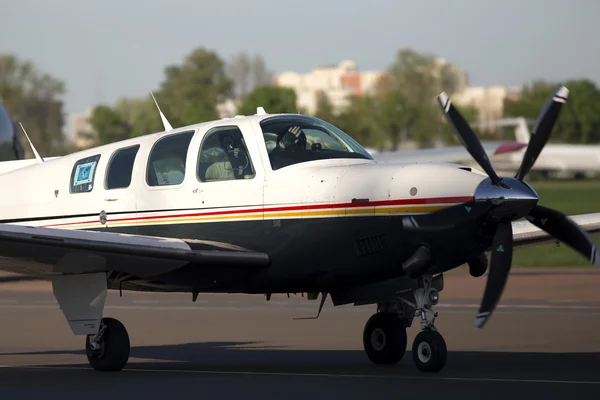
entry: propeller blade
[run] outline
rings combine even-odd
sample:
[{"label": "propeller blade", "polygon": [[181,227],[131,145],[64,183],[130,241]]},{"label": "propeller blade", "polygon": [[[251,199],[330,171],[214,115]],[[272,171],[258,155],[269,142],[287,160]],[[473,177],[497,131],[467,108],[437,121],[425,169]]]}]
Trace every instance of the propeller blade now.
[{"label": "propeller blade", "polygon": [[548,140],[555,123],[560,113],[562,106],[566,101],[570,91],[564,86],[558,85],[548,99],[544,107],[541,111],[539,115],[531,135],[528,146],[526,150],[520,167],[514,178],[522,181],[533,166]]},{"label": "propeller blade", "polygon": [[532,223],[580,253],[585,257],[588,258],[593,265],[600,267],[600,251],[593,240],[590,235],[565,215],[555,210],[541,206],[536,205],[530,212],[526,218]]},{"label": "propeller blade", "polygon": [[499,223],[493,240],[491,261],[485,290],[480,309],[475,321],[475,327],[482,328],[489,319],[495,309],[504,289],[512,263],[512,246],[513,238],[511,221]]},{"label": "propeller blade", "polygon": [[492,201],[477,201],[473,202],[460,204],[430,213],[403,217],[403,225],[405,229],[416,230],[441,231],[455,228],[457,225],[471,221],[484,215],[492,209]]},{"label": "propeller blade", "polygon": [[488,175],[494,185],[498,184],[502,179],[496,174],[486,153],[477,137],[459,112],[454,107],[448,95],[443,91],[438,97],[438,101],[444,112],[448,121],[452,124],[462,143],[470,154]]}]

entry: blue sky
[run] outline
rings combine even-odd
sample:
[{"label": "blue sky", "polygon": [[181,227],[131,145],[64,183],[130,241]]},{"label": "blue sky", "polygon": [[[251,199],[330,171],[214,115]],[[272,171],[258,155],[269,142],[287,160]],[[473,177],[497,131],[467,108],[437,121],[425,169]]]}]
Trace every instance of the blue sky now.
[{"label": "blue sky", "polygon": [[588,78],[600,84],[600,1],[594,0],[421,0],[368,0],[305,0],[301,1],[231,0],[208,1],[180,0],[100,0],[0,0],[0,53],[10,53],[35,62],[40,69],[65,81],[67,85],[65,113],[81,111],[100,102],[113,103],[122,96],[143,96],[160,85],[165,65],[179,63],[194,47],[203,46],[217,51],[225,61],[239,51],[262,54],[273,71],[278,72],[289,70],[305,72],[318,65],[336,63],[344,59],[354,59],[361,69],[385,69],[393,60],[397,49],[405,47],[435,53],[458,65],[469,73],[471,85],[519,85],[537,78],[551,79]]}]

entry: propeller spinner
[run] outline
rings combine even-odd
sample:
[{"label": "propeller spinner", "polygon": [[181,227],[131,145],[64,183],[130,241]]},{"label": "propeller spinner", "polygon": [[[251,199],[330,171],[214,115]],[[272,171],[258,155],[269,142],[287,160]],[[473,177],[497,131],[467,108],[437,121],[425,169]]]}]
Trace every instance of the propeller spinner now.
[{"label": "propeller spinner", "polygon": [[[475,195],[475,204],[483,202],[490,206],[478,207],[478,214],[495,222],[496,226],[491,249],[492,254],[488,277],[480,308],[475,321],[477,327],[482,328],[489,319],[499,302],[511,268],[513,242],[512,221],[525,217],[532,223],[585,256],[596,266],[600,266],[600,252],[589,235],[570,219],[560,212],[537,205],[538,197],[535,192],[524,180],[546,144],[563,105],[567,99],[570,90],[560,84],[555,88],[538,117],[520,167],[514,178],[498,176],[493,167],[478,138],[461,115],[454,107],[448,95],[443,92],[438,96],[438,100],[448,120],[453,126],[461,141],[471,155],[489,177],[481,185]],[[471,204],[464,204],[439,212],[444,226],[457,225],[464,222],[464,214],[460,208]],[[411,229],[430,229],[436,223],[438,212],[426,215],[409,217]]]}]

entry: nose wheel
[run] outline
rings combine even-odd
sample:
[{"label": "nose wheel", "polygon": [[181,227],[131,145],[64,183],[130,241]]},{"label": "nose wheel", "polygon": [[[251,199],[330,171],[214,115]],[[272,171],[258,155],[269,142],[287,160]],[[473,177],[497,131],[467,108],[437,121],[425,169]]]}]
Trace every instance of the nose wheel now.
[{"label": "nose wheel", "polygon": [[438,372],[444,367],[447,356],[447,349],[446,344],[442,336],[437,331],[431,330],[424,330],[415,337],[412,348],[412,354],[414,363],[417,368],[424,372]]}]

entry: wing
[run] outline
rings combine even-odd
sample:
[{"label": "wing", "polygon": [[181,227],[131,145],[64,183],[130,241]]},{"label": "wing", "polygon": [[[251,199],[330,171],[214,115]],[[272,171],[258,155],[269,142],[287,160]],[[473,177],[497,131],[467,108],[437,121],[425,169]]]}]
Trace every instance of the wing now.
[{"label": "wing", "polygon": [[[553,237],[528,221],[523,220],[512,222],[513,234],[513,246],[523,246],[557,241]],[[572,220],[584,230],[590,234],[596,234],[600,233],[600,213],[593,213],[589,214],[582,214],[568,217]]]},{"label": "wing", "polygon": [[138,281],[149,281],[154,278],[170,274],[187,266],[197,266],[202,270],[217,270],[222,274],[237,271],[253,272],[269,265],[269,255],[252,251],[223,243],[185,240],[80,230],[70,230],[2,224],[0,228],[0,270],[21,274],[47,278],[59,275],[105,272],[132,277]]},{"label": "wing", "polygon": [[[460,146],[433,148],[412,150],[389,152],[372,152],[373,158],[379,162],[436,162],[459,163],[467,161],[471,162],[472,158],[464,146]],[[500,154],[513,152],[523,148],[526,144],[515,142],[507,142],[503,143],[484,143],[483,146],[486,153],[492,156]]]}]

